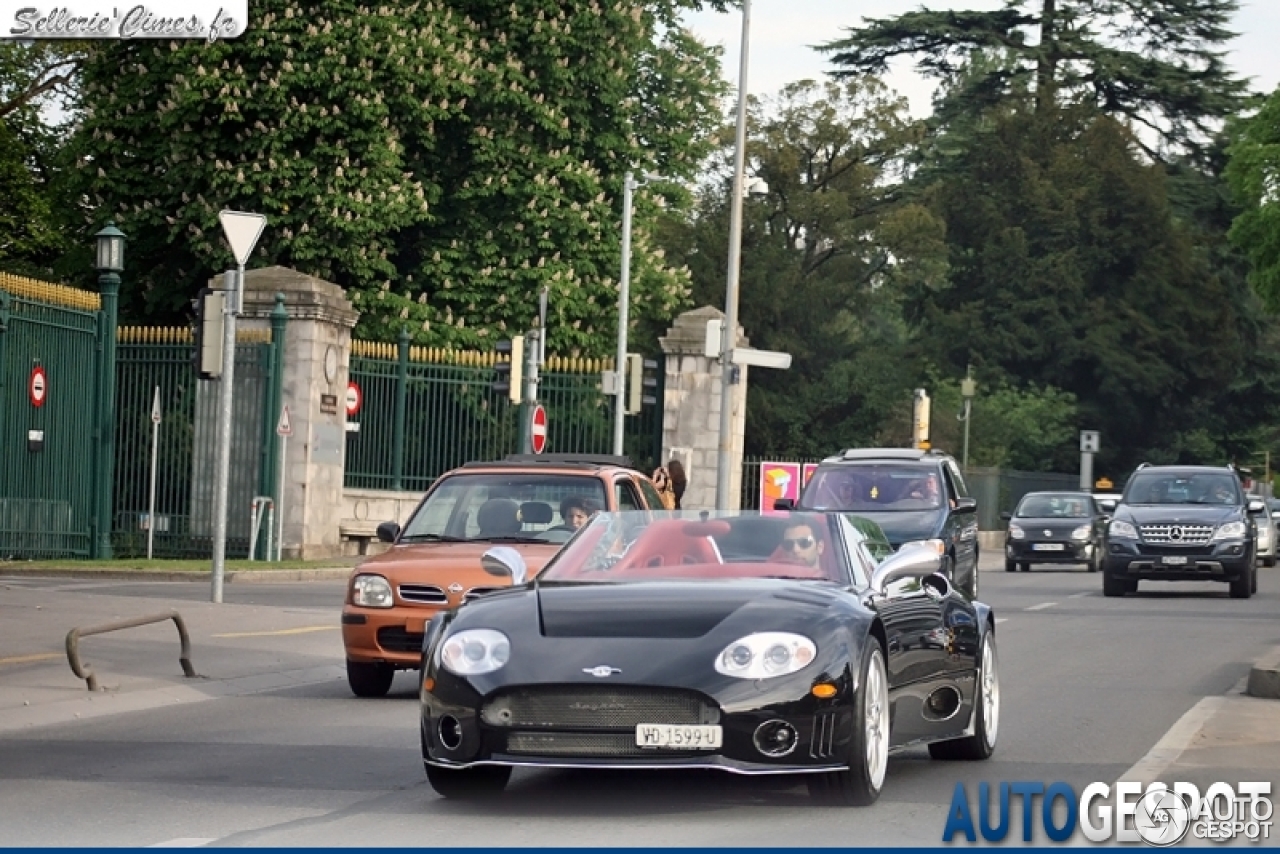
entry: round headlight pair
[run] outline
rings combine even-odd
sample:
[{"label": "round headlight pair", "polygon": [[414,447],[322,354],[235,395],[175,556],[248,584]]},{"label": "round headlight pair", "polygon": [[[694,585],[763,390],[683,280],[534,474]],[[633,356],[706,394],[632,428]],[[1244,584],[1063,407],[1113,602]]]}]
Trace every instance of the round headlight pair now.
[{"label": "round headlight pair", "polygon": [[811,663],[816,657],[816,645],[809,639],[801,635],[782,632],[762,632],[748,635],[728,645],[717,657],[715,663],[715,671],[728,676],[747,679],[765,679],[794,673]]},{"label": "round headlight pair", "polygon": [[510,644],[506,634],[490,629],[472,629],[462,631],[447,638],[441,647],[440,662],[448,671],[461,676],[478,675],[495,671],[504,666],[510,658]]}]

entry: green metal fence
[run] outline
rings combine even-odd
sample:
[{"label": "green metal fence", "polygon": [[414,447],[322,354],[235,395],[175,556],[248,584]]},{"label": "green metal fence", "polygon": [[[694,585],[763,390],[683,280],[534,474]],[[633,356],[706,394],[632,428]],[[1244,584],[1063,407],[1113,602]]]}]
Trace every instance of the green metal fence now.
[{"label": "green metal fence", "polygon": [[971,494],[978,500],[979,530],[1001,530],[1005,527],[999,516],[1003,512],[1011,512],[1024,495],[1033,491],[1074,490],[1079,489],[1079,475],[1008,470],[995,468],[969,467],[965,477]]},{"label": "green metal fence", "polygon": [[[410,346],[404,339],[398,345],[353,341],[350,377],[360,390],[361,408],[349,419],[345,476],[347,487],[424,492],[439,475],[468,461],[496,459],[519,450],[519,408],[493,389],[495,353],[459,352]],[[612,398],[600,392],[600,371],[612,365],[602,360],[550,358],[540,375],[539,398],[548,415],[547,452],[609,453],[612,442]],[[661,450],[661,405],[655,405],[625,419],[624,450],[639,467],[656,466]]]},{"label": "green metal fence", "polygon": [[14,558],[35,559],[90,555],[93,550],[96,508],[95,491],[97,393],[98,383],[99,302],[96,294],[0,273],[0,560]]}]

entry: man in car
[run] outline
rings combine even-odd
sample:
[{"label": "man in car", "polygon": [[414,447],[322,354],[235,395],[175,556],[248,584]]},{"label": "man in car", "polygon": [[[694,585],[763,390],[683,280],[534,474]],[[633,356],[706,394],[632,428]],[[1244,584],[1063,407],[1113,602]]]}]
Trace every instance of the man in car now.
[{"label": "man in car", "polygon": [[785,562],[817,568],[825,545],[810,524],[803,522],[797,522],[787,526],[780,542],[781,560]]},{"label": "man in car", "polygon": [[586,524],[593,512],[588,500],[579,496],[569,496],[560,502],[560,513],[563,523],[557,527],[558,529],[576,531]]}]

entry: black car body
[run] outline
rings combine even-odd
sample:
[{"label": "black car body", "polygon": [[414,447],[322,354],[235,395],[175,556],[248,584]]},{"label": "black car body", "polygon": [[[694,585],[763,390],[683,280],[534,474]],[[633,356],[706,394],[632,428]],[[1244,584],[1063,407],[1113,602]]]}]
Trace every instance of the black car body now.
[{"label": "black car body", "polygon": [[1108,524],[1107,551],[1104,573],[1104,595],[1117,596],[1136,591],[1139,580],[1209,580],[1229,583],[1232,598],[1247,598],[1257,591],[1256,526],[1251,514],[1263,506],[1260,500],[1247,498],[1234,471],[1224,466],[1141,466],[1130,478]]},{"label": "black car body", "polygon": [[1096,504],[1092,495],[1084,492],[1027,492],[1012,513],[1001,514],[1007,522],[1005,545],[1005,571],[1028,570],[1032,564],[1068,564],[1083,565],[1091,572],[1099,571],[1105,558],[1106,517]]},{"label": "black car body", "polygon": [[[938,540],[942,542],[943,573],[972,597],[978,596],[978,528],[976,500],[970,496],[958,465],[951,456],[934,450],[890,449],[852,449],[820,461],[795,505],[796,510],[852,512],[878,523],[895,549],[907,541]],[[776,509],[788,508],[790,502],[775,502]]]},{"label": "black car body", "polygon": [[[422,755],[431,785],[450,798],[500,791],[514,766],[594,768],[710,768],[745,774],[805,774],[816,797],[841,803],[870,803],[879,795],[890,749],[926,743],[937,758],[987,759],[996,744],[999,694],[991,610],[965,596],[937,573],[938,555],[931,545],[908,546],[878,565],[861,544],[864,535],[841,514],[726,514],[699,519],[652,519],[640,513],[600,514],[574,538],[532,583],[495,593],[432,619],[425,638],[421,700]],[[521,581],[522,564],[515,551],[501,546],[486,554],[485,568]],[[822,548],[817,567],[787,561],[778,544],[784,539],[792,549]]]}]

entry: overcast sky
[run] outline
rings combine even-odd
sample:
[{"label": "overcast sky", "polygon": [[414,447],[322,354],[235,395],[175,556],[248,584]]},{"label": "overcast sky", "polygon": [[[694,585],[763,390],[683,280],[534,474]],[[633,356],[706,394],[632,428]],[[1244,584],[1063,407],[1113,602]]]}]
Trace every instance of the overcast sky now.
[{"label": "overcast sky", "polygon": [[[752,0],[748,88],[751,95],[772,95],[789,82],[807,78],[822,79],[830,68],[826,56],[809,47],[842,37],[846,28],[860,24],[862,17],[879,18],[888,17],[925,6],[932,9],[995,9],[1003,5],[1003,0],[932,0],[924,3],[899,0]],[[1234,28],[1240,34],[1231,44],[1230,62],[1239,74],[1252,79],[1253,88],[1270,93],[1280,82],[1280,63],[1275,62],[1276,43],[1280,38],[1280,0],[1243,0]],[[685,21],[702,40],[725,47],[723,70],[736,89],[742,16],[736,11],[726,14],[707,12],[687,15]],[[914,115],[928,115],[932,85],[913,73],[910,62],[900,62],[887,79],[890,86],[910,99]]]}]

